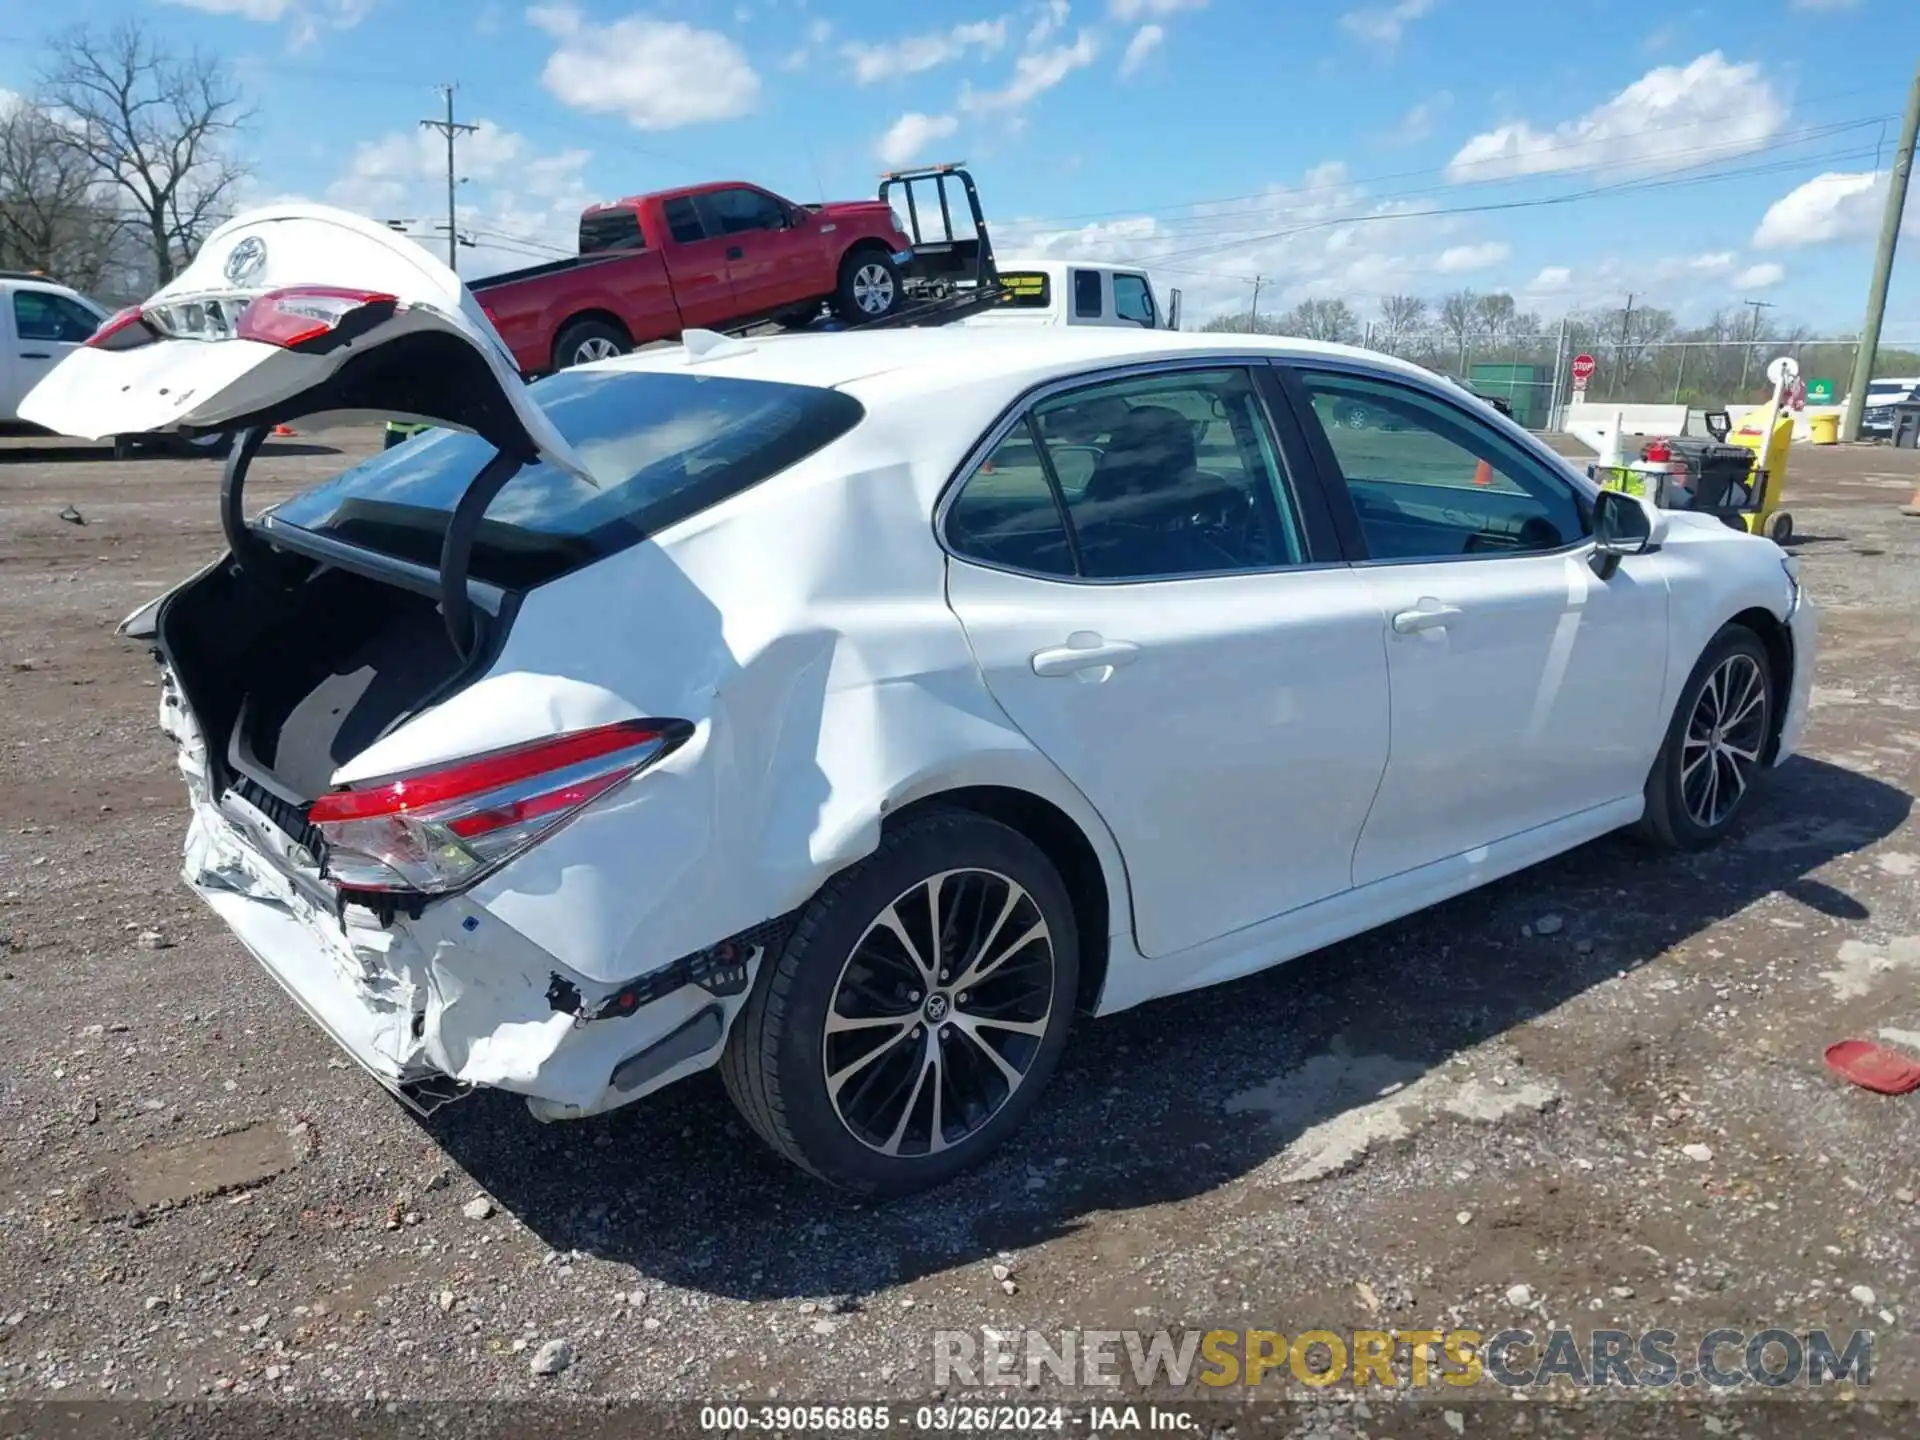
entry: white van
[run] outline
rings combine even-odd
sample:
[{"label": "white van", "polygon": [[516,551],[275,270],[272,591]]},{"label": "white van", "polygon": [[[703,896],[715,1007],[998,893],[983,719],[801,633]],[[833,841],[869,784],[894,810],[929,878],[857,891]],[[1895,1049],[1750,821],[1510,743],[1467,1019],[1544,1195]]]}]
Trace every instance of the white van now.
[{"label": "white van", "polygon": [[35,272],[0,271],[0,425],[16,422],[20,401],[62,358],[86,341],[107,317],[105,310],[84,296]]},{"label": "white van", "polygon": [[1094,326],[1178,329],[1180,291],[1167,292],[1163,302],[1144,268],[1100,262],[1020,258],[1007,260],[997,266],[1000,283],[1007,297],[999,307],[960,322],[967,325]]}]

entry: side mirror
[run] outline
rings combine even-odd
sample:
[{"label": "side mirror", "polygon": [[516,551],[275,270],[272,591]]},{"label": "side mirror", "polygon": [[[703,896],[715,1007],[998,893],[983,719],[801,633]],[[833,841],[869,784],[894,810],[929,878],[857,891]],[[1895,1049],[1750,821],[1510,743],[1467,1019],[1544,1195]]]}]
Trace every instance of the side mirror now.
[{"label": "side mirror", "polygon": [[1182,291],[1176,288],[1169,291],[1166,328],[1175,331],[1180,329]]},{"label": "side mirror", "polygon": [[1602,579],[1610,577],[1623,557],[1646,552],[1657,547],[1665,526],[1665,518],[1649,502],[1617,490],[1602,489],[1595,502],[1594,529],[1594,568]]}]

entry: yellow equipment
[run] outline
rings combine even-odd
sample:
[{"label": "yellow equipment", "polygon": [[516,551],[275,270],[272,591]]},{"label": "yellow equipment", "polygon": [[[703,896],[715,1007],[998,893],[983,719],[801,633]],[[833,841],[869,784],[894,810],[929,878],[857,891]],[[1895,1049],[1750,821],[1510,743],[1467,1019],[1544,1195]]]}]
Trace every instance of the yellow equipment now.
[{"label": "yellow equipment", "polygon": [[1729,493],[1726,504],[1719,512],[1728,523],[1783,543],[1792,535],[1792,516],[1780,507],[1795,424],[1793,413],[1776,400],[1773,405],[1747,413],[1727,437],[1728,443],[1750,450],[1755,454],[1755,464],[1746,485],[1747,492],[1743,503],[1734,504],[1735,494]]},{"label": "yellow equipment", "polygon": [[1589,473],[1605,487],[1645,496],[1659,506],[1715,515],[1728,525],[1784,543],[1792,536],[1793,519],[1781,505],[1795,421],[1785,399],[1791,379],[1784,377],[1777,382],[1772,403],[1744,414],[1736,428],[1725,412],[1711,412],[1706,418],[1715,443],[1679,438],[1650,440],[1638,462],[1590,467]]}]

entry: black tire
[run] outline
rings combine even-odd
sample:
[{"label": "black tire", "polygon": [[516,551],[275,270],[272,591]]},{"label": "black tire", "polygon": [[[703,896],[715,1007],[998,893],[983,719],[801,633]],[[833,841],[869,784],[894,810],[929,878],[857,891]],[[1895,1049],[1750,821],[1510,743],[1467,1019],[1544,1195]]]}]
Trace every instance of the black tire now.
[{"label": "black tire", "polygon": [[595,360],[628,353],[632,348],[632,339],[619,325],[596,319],[574,321],[561,331],[555,343],[553,360],[556,371]]},{"label": "black tire", "polygon": [[[886,834],[873,856],[835,877],[810,901],[780,954],[764,964],[733,1028],[720,1067],[725,1087],[746,1120],[774,1150],[833,1186],[866,1195],[899,1195],[936,1185],[986,1159],[1027,1116],[1064,1048],[1076,996],[1078,939],[1071,901],[1055,867],[1038,847],[1014,829],[969,812],[936,810]],[[909,931],[930,912],[924,897],[936,878],[945,923],[940,938],[947,979],[955,966],[983,958],[959,932],[993,910],[1006,929],[1033,936],[1035,914],[1047,929],[1042,938],[1011,947],[972,997],[959,988],[913,992],[884,982],[915,973],[905,950],[880,922],[888,912]],[[987,1046],[971,1027],[984,1007],[1001,1017],[1034,1014],[1009,1002],[1014,994],[1047,1007],[1031,1035],[999,1031],[1007,1046],[993,1051],[1020,1074],[1012,1083],[979,1052]],[[869,1090],[880,1089],[873,1109],[883,1124],[893,1113],[878,1102],[898,1095],[913,1080],[890,1144],[876,1145],[854,1131]],[[845,1032],[828,1035],[828,1019],[862,1019],[837,1005],[880,1011],[853,1035],[879,1037],[869,1048]],[[842,1081],[846,1119],[829,1078],[830,1052]],[[1007,1087],[1004,1095],[968,1095],[972,1081]],[[945,1149],[931,1144],[937,1114]],[[923,1093],[920,1083],[931,1072],[935,1090]]]},{"label": "black tire", "polygon": [[903,304],[904,290],[900,270],[888,253],[878,247],[868,246],[850,252],[842,261],[834,307],[840,318],[850,323],[870,322],[893,315]]},{"label": "black tire", "polygon": [[[1696,850],[1716,842],[1725,835],[1745,809],[1748,795],[1763,771],[1765,757],[1773,739],[1775,692],[1770,656],[1758,636],[1742,625],[1727,625],[1708,644],[1683,687],[1658,756],[1645,785],[1646,808],[1637,830],[1646,841],[1671,850]],[[1733,718],[1718,734],[1733,753],[1723,752],[1715,742],[1711,710]],[[1723,783],[1734,798],[1723,810],[1717,808]],[[1708,700],[1705,692],[1718,681],[1723,699]],[[1707,800],[1707,785],[1713,785],[1713,800]],[[1715,773],[1708,776],[1703,767],[1711,764]],[[1757,679],[1757,695],[1750,693]]]},{"label": "black tire", "polygon": [[1792,515],[1787,512],[1777,512],[1770,523],[1768,532],[1769,536],[1775,543],[1783,546],[1789,543],[1793,537],[1794,525]]}]

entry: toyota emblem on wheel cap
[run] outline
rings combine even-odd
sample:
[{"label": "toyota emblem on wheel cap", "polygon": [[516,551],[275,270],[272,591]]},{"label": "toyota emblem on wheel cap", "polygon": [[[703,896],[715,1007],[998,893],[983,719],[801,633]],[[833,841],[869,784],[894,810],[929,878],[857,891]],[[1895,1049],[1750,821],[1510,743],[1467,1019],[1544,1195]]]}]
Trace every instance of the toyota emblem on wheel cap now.
[{"label": "toyota emblem on wheel cap", "polygon": [[244,283],[262,268],[266,258],[267,248],[264,241],[256,236],[249,236],[238,242],[229,253],[224,265],[224,275],[229,282],[236,284]]}]

